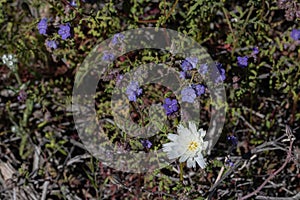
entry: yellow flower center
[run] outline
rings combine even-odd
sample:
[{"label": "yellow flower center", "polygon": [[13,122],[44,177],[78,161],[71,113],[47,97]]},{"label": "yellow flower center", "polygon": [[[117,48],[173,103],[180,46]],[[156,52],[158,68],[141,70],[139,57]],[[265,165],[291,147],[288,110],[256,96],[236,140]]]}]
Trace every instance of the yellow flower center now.
[{"label": "yellow flower center", "polygon": [[191,142],[190,143],[188,147],[188,150],[193,151],[194,151],[198,148],[199,144],[197,142],[193,141]]}]

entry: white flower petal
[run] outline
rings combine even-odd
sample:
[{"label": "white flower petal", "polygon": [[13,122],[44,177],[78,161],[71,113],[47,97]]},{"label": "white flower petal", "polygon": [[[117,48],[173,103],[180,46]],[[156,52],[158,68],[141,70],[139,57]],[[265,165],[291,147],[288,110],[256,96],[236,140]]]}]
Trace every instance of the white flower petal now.
[{"label": "white flower petal", "polygon": [[168,134],[168,139],[170,139],[170,140],[175,142],[178,138],[178,135],[174,134]]},{"label": "white flower petal", "polygon": [[173,145],[170,143],[166,143],[168,144],[163,144],[163,150],[162,148],[163,152],[167,152],[172,151],[172,149]]},{"label": "white flower petal", "polygon": [[168,158],[171,159],[179,158],[182,154],[183,153],[175,150],[171,151],[169,151],[168,154]]},{"label": "white flower petal", "polygon": [[193,158],[189,158],[187,161],[187,166],[188,168],[195,167],[195,160]]},{"label": "white flower petal", "polygon": [[197,128],[195,123],[193,122],[189,122],[189,126],[190,130],[192,133],[196,133],[197,132]]},{"label": "white flower petal", "polygon": [[195,159],[200,167],[203,169],[206,167],[206,164],[204,160],[202,154],[201,156],[195,157]]},{"label": "white flower petal", "polygon": [[176,143],[172,142],[168,142],[170,143],[163,144],[163,146],[164,148],[169,147],[176,146]]},{"label": "white flower petal", "polygon": [[184,154],[180,157],[179,162],[185,162],[189,157],[189,155],[188,154]]},{"label": "white flower petal", "polygon": [[205,131],[202,129],[200,129],[199,132],[202,138],[206,135],[206,131]]}]

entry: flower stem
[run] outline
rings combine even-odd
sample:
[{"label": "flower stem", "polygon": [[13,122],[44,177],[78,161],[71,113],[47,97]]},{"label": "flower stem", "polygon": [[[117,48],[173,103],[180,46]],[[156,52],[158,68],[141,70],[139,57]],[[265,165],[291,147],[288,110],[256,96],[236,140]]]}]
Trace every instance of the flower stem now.
[{"label": "flower stem", "polygon": [[21,86],[22,84],[22,82],[20,78],[18,73],[15,71],[14,74],[16,78],[19,85]]},{"label": "flower stem", "polygon": [[180,163],[180,181],[183,181],[183,163]]}]

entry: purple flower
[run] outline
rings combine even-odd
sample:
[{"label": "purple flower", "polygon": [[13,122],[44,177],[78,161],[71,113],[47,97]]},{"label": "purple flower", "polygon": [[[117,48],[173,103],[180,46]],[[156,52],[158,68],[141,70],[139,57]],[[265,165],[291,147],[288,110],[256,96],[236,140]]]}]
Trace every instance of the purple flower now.
[{"label": "purple flower", "polygon": [[58,33],[62,38],[64,40],[66,40],[69,36],[70,38],[71,33],[70,35],[70,28],[69,24],[65,25],[60,25]]},{"label": "purple flower", "polygon": [[106,52],[103,52],[102,61],[106,61],[110,62],[114,60],[115,59],[115,55],[112,53],[108,51],[104,51]]},{"label": "purple flower", "polygon": [[192,86],[195,91],[196,91],[196,95],[199,96],[200,96],[205,93],[205,86],[201,84],[196,84],[198,85],[194,85]]},{"label": "purple flower", "polygon": [[238,143],[238,139],[234,136],[228,136],[227,139],[229,142],[230,140],[235,147]]},{"label": "purple flower", "polygon": [[182,101],[185,102],[193,103],[196,97],[196,95],[195,90],[191,87],[188,87],[184,88],[181,92],[182,97]]},{"label": "purple flower", "polygon": [[248,56],[241,57],[239,56],[237,57],[238,65],[238,66],[243,67],[243,68],[248,66]]},{"label": "purple flower", "polygon": [[216,61],[216,66],[220,74],[220,76],[219,74],[215,81],[217,83],[218,83],[225,80],[226,78],[225,71],[222,67],[222,64],[217,62]]},{"label": "purple flower", "polygon": [[27,98],[27,94],[24,90],[20,90],[19,94],[17,98],[19,102],[24,102]]},{"label": "purple flower", "polygon": [[290,37],[294,40],[299,40],[300,38],[300,29],[293,29],[290,34]]},{"label": "purple flower", "polygon": [[42,20],[38,23],[37,27],[39,31],[40,34],[45,35],[46,35],[47,27],[47,18],[45,18],[41,19]]},{"label": "purple flower", "polygon": [[196,66],[198,62],[198,58],[194,57],[190,57],[186,58],[181,64],[181,67],[183,71],[186,71],[196,68]]},{"label": "purple flower", "polygon": [[54,40],[47,40],[46,43],[46,45],[50,48],[56,49],[57,47],[57,42]]},{"label": "purple flower", "polygon": [[141,140],[141,142],[144,147],[145,148],[150,149],[152,145],[152,143],[148,140]]},{"label": "purple flower", "polygon": [[253,50],[252,54],[256,55],[260,52],[259,51],[258,47],[254,47]]},{"label": "purple flower", "polygon": [[128,97],[129,101],[133,101],[136,102],[137,96],[141,95],[142,93],[142,89],[139,88],[139,85],[137,81],[131,81],[126,90],[126,93]]},{"label": "purple flower", "polygon": [[77,7],[77,5],[76,0],[71,0],[70,3],[71,6],[73,7]]},{"label": "purple flower", "polygon": [[118,33],[114,35],[111,41],[112,44],[115,45],[119,43],[123,42],[123,41],[125,37],[122,33]]},{"label": "purple flower", "polygon": [[195,69],[197,65],[198,61],[198,58],[196,57],[189,57],[185,59],[192,64],[192,68]]},{"label": "purple flower", "polygon": [[168,116],[172,114],[178,110],[178,107],[177,100],[175,99],[166,98],[165,100],[165,104],[164,102],[163,106],[165,110],[167,116],[168,114]]},{"label": "purple flower", "polygon": [[184,72],[188,70],[192,69],[192,65],[187,61],[185,60],[181,63],[181,67]]},{"label": "purple flower", "polygon": [[227,159],[225,163],[226,166],[233,167],[234,165],[234,163],[230,160],[232,159]]},{"label": "purple flower", "polygon": [[204,64],[200,65],[198,72],[203,75],[207,73],[208,71],[208,65],[207,64]]}]

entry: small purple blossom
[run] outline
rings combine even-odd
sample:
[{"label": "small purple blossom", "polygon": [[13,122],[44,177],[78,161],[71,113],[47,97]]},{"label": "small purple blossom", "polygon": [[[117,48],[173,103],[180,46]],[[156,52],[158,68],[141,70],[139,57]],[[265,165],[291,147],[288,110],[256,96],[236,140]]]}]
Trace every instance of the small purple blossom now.
[{"label": "small purple blossom", "polygon": [[70,25],[68,24],[64,25],[60,25],[58,33],[62,38],[64,40],[68,39],[67,38],[71,36],[70,31]]},{"label": "small purple blossom", "polygon": [[241,57],[239,56],[237,57],[238,65],[238,66],[243,67],[243,68],[248,66],[248,56]]},{"label": "small purple blossom", "polygon": [[125,37],[122,33],[118,33],[114,35],[111,41],[112,44],[115,45],[119,43],[123,42],[123,41]]},{"label": "small purple blossom", "polygon": [[199,74],[202,74],[203,75],[207,73],[208,71],[208,65],[207,64],[204,64],[200,65],[200,66],[198,70]]},{"label": "small purple blossom", "polygon": [[225,163],[226,166],[233,167],[234,165],[234,163],[230,160],[232,159],[227,159]]},{"label": "small purple blossom", "polygon": [[57,42],[54,40],[48,40],[47,39],[46,44],[49,48],[57,49]]},{"label": "small purple blossom", "polygon": [[300,38],[300,29],[293,29],[290,34],[290,37],[294,40],[299,40]]},{"label": "small purple blossom", "polygon": [[232,142],[232,143],[235,147],[238,143],[238,141],[237,137],[233,136],[228,136],[227,139],[228,141]]},{"label": "small purple blossom", "polygon": [[192,65],[187,61],[185,60],[181,63],[181,67],[184,72],[188,70],[192,69]]},{"label": "small purple blossom", "polygon": [[134,101],[135,103],[137,99],[137,95],[138,96],[142,94],[142,89],[139,88],[139,85],[137,81],[131,81],[126,90],[126,93],[128,97],[129,101]]},{"label": "small purple blossom", "polygon": [[178,103],[176,99],[166,98],[165,100],[165,104],[164,102],[163,106],[165,110],[167,116],[168,114],[168,116],[172,114],[178,110],[178,106],[177,102]]},{"label": "small purple blossom", "polygon": [[106,61],[110,62],[114,60],[115,59],[115,55],[112,53],[108,51],[104,51],[106,52],[103,52],[102,61]]},{"label": "small purple blossom", "polygon": [[141,140],[141,142],[144,147],[145,148],[150,149],[152,145],[152,143],[148,140]]},{"label": "small purple blossom", "polygon": [[198,61],[198,58],[196,57],[189,57],[185,59],[192,64],[192,68],[195,69],[197,65]]},{"label": "small purple blossom", "polygon": [[196,92],[196,95],[199,96],[200,96],[205,93],[205,86],[201,84],[196,84],[198,85],[194,85],[192,86]]},{"label": "small purple blossom", "polygon": [[47,18],[42,18],[44,19],[40,19],[42,20],[38,23],[37,27],[39,31],[40,34],[45,35],[46,35],[47,29],[47,20],[48,22]]},{"label": "small purple blossom", "polygon": [[181,92],[182,97],[182,101],[185,102],[193,103],[196,97],[196,93],[194,89],[191,87],[185,87],[187,88],[183,88],[183,90]]},{"label": "small purple blossom", "polygon": [[257,55],[259,52],[259,48],[258,47],[254,47],[253,50],[252,54]]},{"label": "small purple blossom", "polygon": [[198,62],[198,58],[194,57],[190,57],[186,58],[181,64],[181,67],[183,71],[187,71],[193,69],[195,69]]},{"label": "small purple blossom", "polygon": [[24,90],[20,90],[19,94],[17,98],[19,102],[24,102],[27,98],[27,94]]},{"label": "small purple blossom", "polygon": [[77,7],[77,5],[76,0],[71,0],[70,3],[71,6],[73,7]]}]

